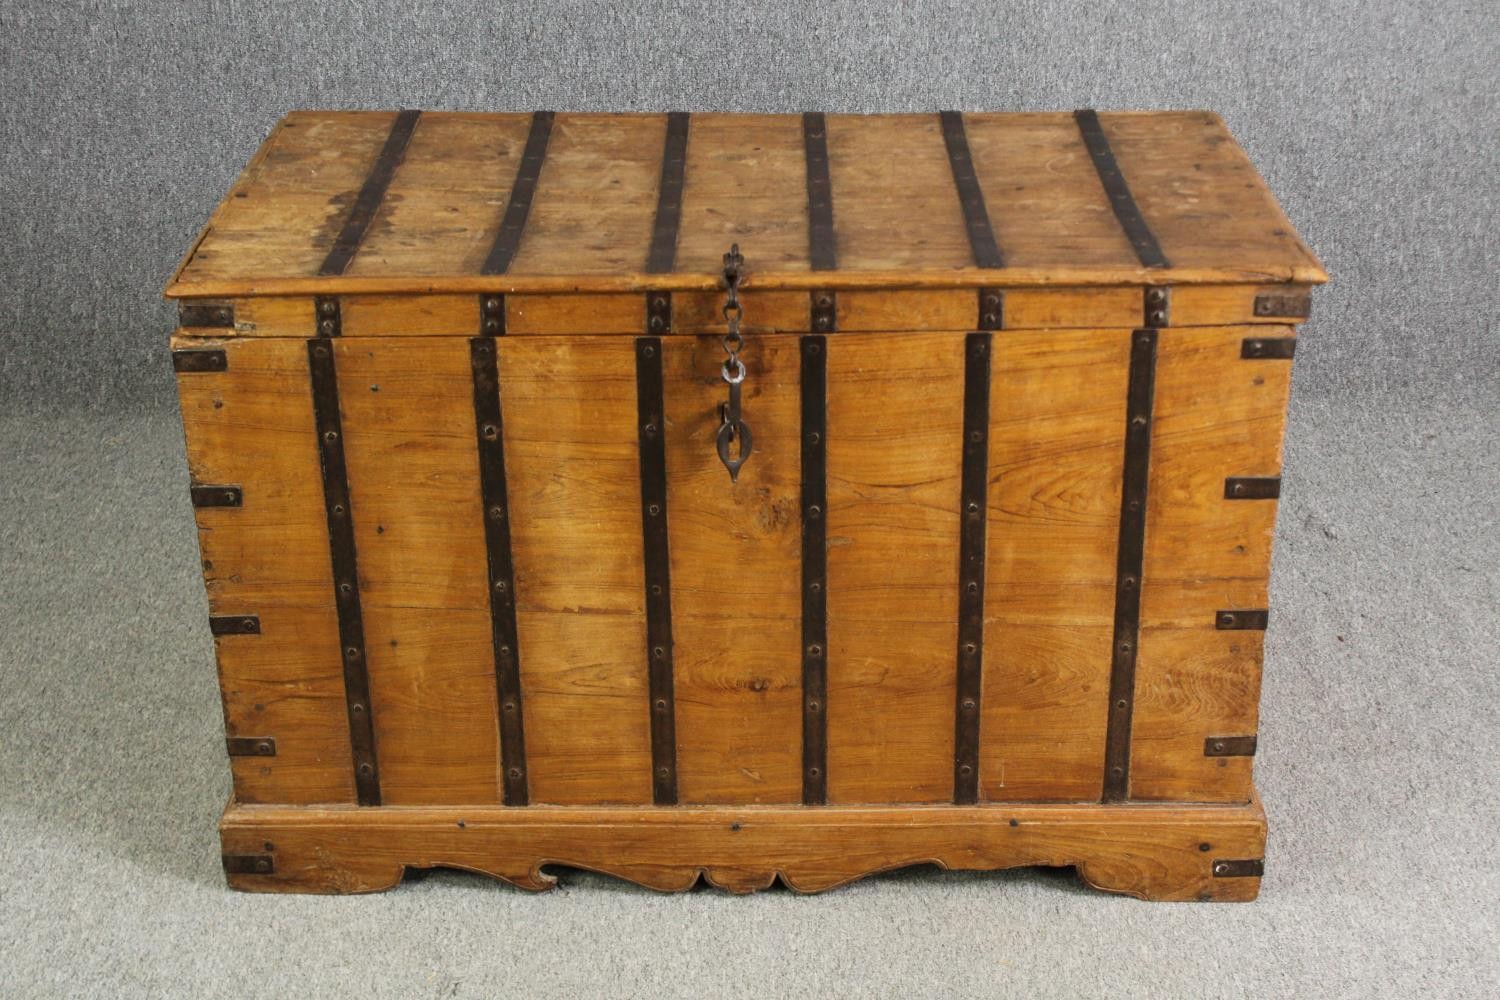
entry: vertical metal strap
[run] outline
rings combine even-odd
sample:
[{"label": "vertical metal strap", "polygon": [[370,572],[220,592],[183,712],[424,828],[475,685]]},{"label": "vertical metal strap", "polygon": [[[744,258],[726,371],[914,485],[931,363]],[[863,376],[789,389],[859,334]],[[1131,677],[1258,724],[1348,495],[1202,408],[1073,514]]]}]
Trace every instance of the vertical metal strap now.
[{"label": "vertical metal strap", "polygon": [[1155,375],[1158,332],[1153,329],[1138,329],[1132,334],[1127,403],[1117,565],[1117,576],[1103,797],[1106,802],[1124,801],[1128,798],[1132,724],[1140,610]]},{"label": "vertical metal strap", "polygon": [[1168,268],[1170,264],[1142,215],[1119,168],[1096,112],[1091,109],[1075,110],[1075,118],[1098,175],[1120,225],[1131,243],[1142,266],[1149,268]]},{"label": "vertical metal strap", "polygon": [[344,451],[338,388],[332,341],[323,337],[307,341],[312,401],[323,482],[343,668],[346,703],[358,801],[361,806],[380,805],[381,799],[357,567],[352,509]]},{"label": "vertical metal strap", "polygon": [[806,164],[806,181],[809,211],[809,249],[812,270],[837,270],[826,121],[822,112],[806,112],[803,117]]},{"label": "vertical metal strap", "polygon": [[647,273],[670,273],[674,268],[681,214],[685,172],[685,163],[690,117],[687,112],[668,113],[666,136],[662,162],[657,205],[646,269]]},{"label": "vertical metal strap", "polygon": [[421,113],[416,110],[402,110],[397,115],[384,145],[354,202],[341,230],[318,272],[320,276],[337,276],[343,274],[353,259],[383,200],[394,174],[404,155]]},{"label": "vertical metal strap", "polygon": [[979,268],[1000,268],[1004,266],[1002,255],[994,236],[984,197],[974,169],[962,113],[955,111],[940,112],[941,125],[952,173],[959,197],[975,263]]},{"label": "vertical metal strap", "polygon": [[499,393],[497,346],[492,338],[471,338],[470,347],[480,486],[486,544],[493,651],[497,692],[504,805],[527,805],[528,793],[516,616],[514,568],[512,558],[501,400]]},{"label": "vertical metal strap", "polygon": [[644,336],[636,340],[636,380],[638,411],[640,484],[646,594],[647,654],[650,696],[653,802],[659,805],[677,804],[677,785],[672,628],[662,356],[662,339]]},{"label": "vertical metal strap", "polygon": [[547,149],[555,113],[548,111],[538,111],[533,114],[528,137],[511,191],[507,208],[503,217],[500,230],[481,270],[482,275],[505,274],[518,251]]},{"label": "vertical metal strap", "polygon": [[826,702],[828,644],[826,614],[827,563],[826,522],[827,348],[824,336],[813,335],[801,337],[801,379],[802,628],[803,764],[803,804],[818,805],[827,803]]},{"label": "vertical metal strap", "polygon": [[956,671],[954,802],[960,805],[978,802],[980,715],[984,630],[984,606],[992,334],[970,333],[965,340],[965,379],[961,505],[958,641]]}]

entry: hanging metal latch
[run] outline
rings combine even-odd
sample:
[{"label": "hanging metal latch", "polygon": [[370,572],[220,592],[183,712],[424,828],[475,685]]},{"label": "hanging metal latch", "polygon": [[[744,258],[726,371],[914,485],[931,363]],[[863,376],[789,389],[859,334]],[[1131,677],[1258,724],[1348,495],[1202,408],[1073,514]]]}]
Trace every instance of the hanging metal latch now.
[{"label": "hanging metal latch", "polygon": [[[751,432],[741,413],[742,386],[747,374],[746,364],[738,357],[744,341],[739,329],[744,311],[737,296],[744,262],[736,243],[724,257],[724,279],[728,294],[722,311],[728,327],[722,343],[728,356],[722,365],[721,374],[728,387],[728,401],[720,406],[721,423],[716,442],[719,457],[729,472],[732,481],[737,481],[738,472],[753,450]],[[737,454],[732,454],[732,446],[737,446]]]}]

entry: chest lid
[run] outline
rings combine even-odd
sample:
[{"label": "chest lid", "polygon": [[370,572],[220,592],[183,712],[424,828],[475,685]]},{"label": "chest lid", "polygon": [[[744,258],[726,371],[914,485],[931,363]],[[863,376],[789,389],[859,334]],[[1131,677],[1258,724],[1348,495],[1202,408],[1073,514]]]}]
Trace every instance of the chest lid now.
[{"label": "chest lid", "polygon": [[745,289],[780,290],[1319,283],[1327,278],[1219,117],[1203,111],[848,115],[624,114],[297,111],[279,122],[216,211],[166,289],[170,298],[336,295],[709,291],[720,287],[723,253],[736,242],[746,255]]}]

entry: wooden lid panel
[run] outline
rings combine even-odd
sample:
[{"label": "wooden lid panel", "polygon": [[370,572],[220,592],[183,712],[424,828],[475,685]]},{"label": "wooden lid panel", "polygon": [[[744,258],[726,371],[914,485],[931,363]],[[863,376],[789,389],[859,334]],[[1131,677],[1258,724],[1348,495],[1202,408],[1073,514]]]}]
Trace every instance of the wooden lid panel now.
[{"label": "wooden lid panel", "polygon": [[676,253],[676,270],[714,274],[722,268],[722,257],[732,243],[752,249],[759,269],[802,273],[809,270],[808,218],[803,129],[799,115],[693,114],[690,124],[680,233]]},{"label": "wooden lid panel", "polygon": [[354,276],[478,274],[498,233],[529,132],[531,114],[423,114],[377,214],[346,273]]},{"label": "wooden lid panel", "polygon": [[[825,117],[835,270],[811,272],[808,166],[802,115],[696,114],[688,117],[681,205],[670,269],[647,266],[659,211],[668,115],[293,112],[276,128],[218,209],[167,291],[172,297],[301,294],[611,291],[714,289],[723,252],[738,241],[747,259],[747,287],[770,289],[1282,282],[1316,283],[1327,279],[1217,115],[1204,112],[1129,112],[1097,116],[1120,176],[1169,266],[1145,267],[1124,230],[1076,119],[1070,114],[970,114],[940,115],[832,115]],[[538,124],[550,124],[525,219],[503,268],[486,267],[513,200],[523,153]],[[983,206],[963,195],[951,149],[958,122]],[[974,226],[992,231],[1002,267],[978,267]],[[326,263],[342,234],[346,256],[332,271]]]},{"label": "wooden lid panel", "polygon": [[999,115],[965,115],[967,137],[995,237],[1007,266],[1038,268],[1095,267],[1133,269],[1139,265],[1133,250],[1115,217],[1071,113]]}]

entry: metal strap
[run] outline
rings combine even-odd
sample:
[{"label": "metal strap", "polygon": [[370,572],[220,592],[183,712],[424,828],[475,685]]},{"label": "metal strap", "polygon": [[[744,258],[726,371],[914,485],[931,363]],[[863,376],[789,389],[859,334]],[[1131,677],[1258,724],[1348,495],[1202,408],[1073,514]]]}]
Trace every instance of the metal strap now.
[{"label": "metal strap", "polygon": [[538,111],[533,114],[528,137],[510,194],[508,205],[502,220],[500,230],[481,270],[482,275],[506,274],[519,248],[546,153],[555,114],[549,111]]},{"label": "metal strap", "polygon": [[1075,110],[1075,118],[1098,175],[1121,227],[1134,248],[1141,265],[1148,268],[1168,268],[1170,264],[1142,215],[1119,168],[1096,112],[1091,109]]},{"label": "metal strap", "polygon": [[816,271],[837,269],[831,186],[825,114],[819,112],[808,112],[803,114],[803,126],[806,162],[806,181],[809,210],[809,246],[811,269]]},{"label": "metal strap", "polygon": [[962,207],[975,264],[981,268],[1000,268],[1004,266],[1002,255],[994,236],[983,194],[974,169],[962,113],[955,111],[940,112],[942,129],[951,169]]},{"label": "metal strap", "polygon": [[353,259],[384,198],[396,170],[400,164],[421,114],[419,110],[403,110],[398,113],[382,150],[376,159],[333,246],[325,258],[318,272],[320,276],[337,276],[343,274]]},{"label": "metal strap", "polygon": [[352,511],[343,444],[337,377],[331,340],[318,337],[307,342],[314,415],[323,481],[348,718],[359,805],[373,806],[382,804],[370,697]]},{"label": "metal strap", "polygon": [[970,333],[965,340],[965,380],[961,506],[958,645],[957,656],[954,798],[956,804],[972,804],[978,801],[978,766],[984,619],[991,353],[992,335],[988,333]]},{"label": "metal strap", "polygon": [[803,804],[820,805],[827,802],[826,719],[827,633],[826,610],[827,593],[826,492],[827,381],[826,337],[814,335],[801,337],[801,430],[802,588]]},{"label": "metal strap", "polygon": [[498,705],[504,805],[520,806],[529,803],[520,679],[514,579],[496,342],[492,338],[471,338],[470,346],[481,497],[486,544],[493,649]]},{"label": "metal strap", "polygon": [[1143,563],[1158,331],[1142,328],[1133,332],[1129,372],[1117,565],[1117,577],[1103,795],[1104,802],[1124,801],[1128,798],[1131,737],[1140,610],[1141,576]]},{"label": "metal strap", "polygon": [[662,340],[654,336],[636,339],[636,366],[639,438],[639,458],[647,623],[647,654],[650,700],[653,802],[658,805],[676,805],[677,785],[672,625],[662,356]]},{"label": "metal strap", "polygon": [[682,112],[668,113],[665,145],[662,162],[656,213],[646,267],[647,273],[670,273],[674,267],[681,215],[690,114]]}]

